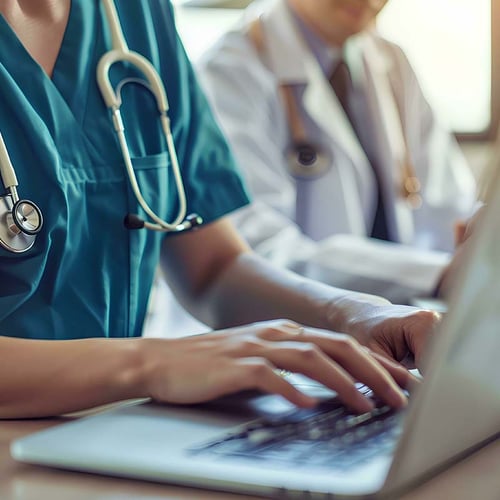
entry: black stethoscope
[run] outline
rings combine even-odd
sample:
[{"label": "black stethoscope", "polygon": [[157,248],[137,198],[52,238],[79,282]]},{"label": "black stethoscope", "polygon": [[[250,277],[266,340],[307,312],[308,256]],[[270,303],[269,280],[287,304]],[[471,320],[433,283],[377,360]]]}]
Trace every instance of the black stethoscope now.
[{"label": "black stethoscope", "polygon": [[[195,214],[186,215],[186,198],[168,115],[169,106],[166,91],[158,73],[150,62],[144,56],[128,49],[113,0],[101,0],[112,37],[112,48],[101,57],[97,67],[97,82],[105,104],[111,112],[112,120],[132,190],[139,204],[151,221],[145,221],[136,214],[127,214],[124,219],[126,229],[139,229],[143,228],[163,232],[182,232],[199,226],[203,221],[199,215]],[[177,215],[172,222],[168,222],[159,217],[149,206],[143,197],[136,178],[125,135],[125,130],[120,111],[122,102],[120,92],[113,89],[109,79],[110,66],[118,62],[126,62],[140,71],[146,79],[147,87],[156,99],[161,128],[165,138],[170,158],[178,196],[179,207]],[[0,171],[6,194],[0,197],[0,245],[10,251],[17,253],[25,252],[33,246],[36,235],[43,227],[43,216],[37,205],[33,201],[19,199],[17,192],[18,181],[4,142],[0,135]]]}]

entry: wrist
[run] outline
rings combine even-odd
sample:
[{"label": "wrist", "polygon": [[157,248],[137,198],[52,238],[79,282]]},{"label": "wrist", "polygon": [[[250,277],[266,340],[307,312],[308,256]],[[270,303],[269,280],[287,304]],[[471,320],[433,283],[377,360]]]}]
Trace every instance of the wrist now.
[{"label": "wrist", "polygon": [[117,369],[116,380],[116,385],[121,395],[121,399],[127,399],[144,398],[149,397],[147,387],[149,360],[148,351],[150,350],[148,345],[151,339],[138,338],[134,339],[120,340],[121,369]]},{"label": "wrist", "polygon": [[359,325],[362,321],[365,326],[368,319],[376,316],[376,312],[380,306],[385,306],[391,304],[388,300],[378,296],[368,294],[352,292],[337,298],[329,304],[327,311],[327,321],[330,329],[340,332],[352,335],[362,341],[363,339],[358,338],[360,334],[359,329]]}]

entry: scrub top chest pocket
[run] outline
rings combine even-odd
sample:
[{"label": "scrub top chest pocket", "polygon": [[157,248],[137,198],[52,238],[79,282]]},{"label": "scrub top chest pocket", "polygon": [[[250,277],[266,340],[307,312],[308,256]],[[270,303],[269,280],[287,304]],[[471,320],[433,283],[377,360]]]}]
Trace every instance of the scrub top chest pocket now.
[{"label": "scrub top chest pocket", "polygon": [[[194,227],[186,217],[186,196],[175,146],[170,125],[168,96],[162,80],[157,70],[147,57],[129,48],[120,23],[120,19],[113,0],[102,0],[106,19],[112,34],[111,38],[112,48],[104,53],[100,58],[97,65],[97,83],[103,100],[107,109],[111,112],[113,125],[118,140],[119,146],[134,196],[147,217],[144,221],[134,215],[135,223],[129,225],[130,215],[127,219],[127,227],[136,229],[143,228],[164,232],[178,232]],[[171,163],[171,167],[178,196],[178,210],[174,219],[166,221],[154,211],[143,196],[140,186],[136,179],[135,170],[131,159],[132,155],[126,138],[124,122],[122,118],[121,109],[123,101],[122,89],[128,82],[144,87],[153,98],[158,115],[159,127],[165,140]],[[118,63],[127,67],[140,74],[140,79],[129,77],[121,80],[117,86],[112,83],[111,67]],[[201,223],[200,218],[195,216],[196,224]],[[142,140],[144,136],[136,136]]]},{"label": "scrub top chest pocket", "polygon": [[[143,196],[147,200],[148,204],[160,217],[169,219],[173,217],[177,208],[177,194],[173,182],[170,159],[167,151],[155,154],[131,158],[136,178]],[[144,213],[140,207],[130,187],[128,188],[129,198],[129,212],[138,214],[145,217]]]},{"label": "scrub top chest pocket", "polygon": [[[128,231],[122,223],[127,211],[138,211],[137,204],[132,194],[122,165],[66,165],[60,169],[57,190],[53,185],[50,196],[41,196],[46,223],[33,249],[21,255],[5,251],[0,253],[0,273],[2,284],[0,299],[0,330],[24,337],[47,338],[79,338],[99,336],[138,336],[140,332],[162,240],[162,233],[147,231]],[[141,187],[151,204],[163,217],[176,209],[170,191],[168,154],[161,154],[132,159]],[[60,311],[65,311],[65,320],[61,320]]]}]

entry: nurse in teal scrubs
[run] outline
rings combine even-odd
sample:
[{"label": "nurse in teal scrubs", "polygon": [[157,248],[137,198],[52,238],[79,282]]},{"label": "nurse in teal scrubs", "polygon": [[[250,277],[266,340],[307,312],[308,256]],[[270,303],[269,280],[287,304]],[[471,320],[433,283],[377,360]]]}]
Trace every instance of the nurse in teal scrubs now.
[{"label": "nurse in teal scrubs", "polygon": [[[256,388],[279,393],[302,407],[316,402],[296,390],[277,374],[276,368],[300,371],[336,389],[347,404],[362,412],[372,404],[355,390],[353,380],[365,381],[393,407],[406,404],[402,389],[412,376],[396,362],[413,353],[418,361],[436,316],[429,312],[394,306],[379,298],[348,293],[279,271],[255,257],[223,216],[249,202],[227,146],[198,87],[194,74],[176,33],[171,5],[164,0],[116,1],[118,14],[129,47],[147,58],[161,75],[170,103],[169,113],[187,200],[187,213],[196,212],[205,221],[199,230],[178,234],[126,229],[123,220],[127,213],[144,214],[133,195],[110,118],[96,83],[97,61],[112,46],[109,27],[99,0],[0,1],[0,128],[19,182],[19,197],[33,200],[43,212],[44,224],[31,249],[19,254],[0,247],[0,395],[0,417],[25,417],[57,414],[130,397],[147,397],[179,403],[201,401],[242,389]],[[122,114],[132,161],[143,196],[158,215],[169,222],[178,212],[178,196],[172,173],[172,163],[156,115],[155,103],[140,72],[126,64],[113,65],[110,78],[123,99]],[[160,261],[169,284],[183,304],[200,319],[222,332],[182,339],[144,339],[140,336],[153,275]]]}]

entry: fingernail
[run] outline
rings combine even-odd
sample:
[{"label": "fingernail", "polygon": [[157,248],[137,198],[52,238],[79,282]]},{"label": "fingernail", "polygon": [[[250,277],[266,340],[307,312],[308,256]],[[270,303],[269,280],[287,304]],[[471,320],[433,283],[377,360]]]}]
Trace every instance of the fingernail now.
[{"label": "fingernail", "polygon": [[408,400],[405,394],[398,388],[397,389],[391,390],[390,399],[390,405],[396,408],[403,408],[407,406],[408,402]]},{"label": "fingernail", "polygon": [[370,399],[367,398],[361,394],[359,394],[356,403],[356,409],[362,413],[366,413],[371,411],[373,410],[375,406],[374,402]]},{"label": "fingernail", "polygon": [[319,400],[315,398],[305,395],[303,395],[299,404],[297,405],[303,408],[313,408],[319,404]]}]

